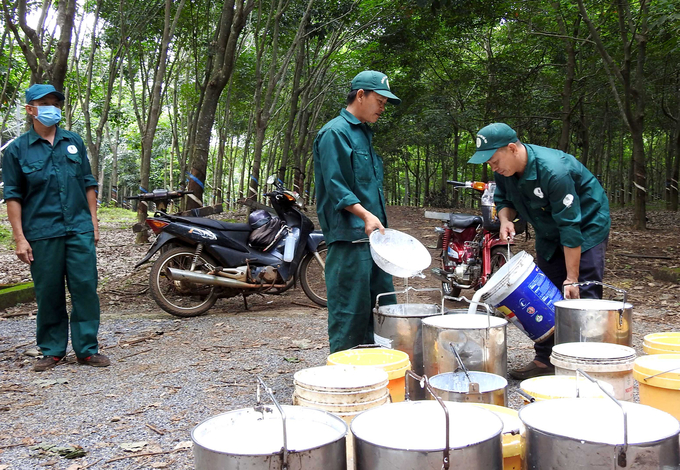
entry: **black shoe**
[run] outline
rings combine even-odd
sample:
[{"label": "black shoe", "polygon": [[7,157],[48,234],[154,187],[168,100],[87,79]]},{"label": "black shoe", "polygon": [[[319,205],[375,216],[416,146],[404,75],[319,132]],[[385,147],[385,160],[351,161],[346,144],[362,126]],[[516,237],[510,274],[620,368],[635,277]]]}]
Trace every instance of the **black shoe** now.
[{"label": "black shoe", "polygon": [[520,380],[525,380],[530,378],[556,374],[555,373],[555,369],[553,365],[548,365],[544,367],[540,367],[536,362],[532,360],[520,368],[511,370],[509,374],[513,379]]},{"label": "black shoe", "polygon": [[34,363],[34,371],[41,372],[53,368],[58,364],[62,357],[50,356],[45,356]]},{"label": "black shoe", "polygon": [[110,361],[108,357],[101,354],[97,353],[92,355],[85,358],[78,358],[77,361],[80,364],[85,365],[89,365],[95,367],[106,367],[110,365]]}]

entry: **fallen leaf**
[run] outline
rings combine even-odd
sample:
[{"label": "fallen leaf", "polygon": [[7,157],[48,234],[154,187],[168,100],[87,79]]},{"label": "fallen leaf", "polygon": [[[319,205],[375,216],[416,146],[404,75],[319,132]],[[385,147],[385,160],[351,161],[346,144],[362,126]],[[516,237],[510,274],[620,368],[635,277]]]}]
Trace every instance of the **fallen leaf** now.
[{"label": "fallen leaf", "polygon": [[133,452],[137,452],[143,449],[148,443],[149,442],[143,441],[139,441],[141,442],[124,443],[120,444],[120,446],[124,451]]},{"label": "fallen leaf", "polygon": [[290,363],[298,363],[302,361],[299,358],[295,357],[284,357],[284,360]]},{"label": "fallen leaf", "polygon": [[182,449],[187,449],[192,447],[193,443],[192,441],[182,441],[177,444],[176,445],[173,450]]},{"label": "fallen leaf", "polygon": [[303,339],[299,340],[293,340],[292,343],[295,346],[300,349],[310,349],[314,347],[309,339]]}]

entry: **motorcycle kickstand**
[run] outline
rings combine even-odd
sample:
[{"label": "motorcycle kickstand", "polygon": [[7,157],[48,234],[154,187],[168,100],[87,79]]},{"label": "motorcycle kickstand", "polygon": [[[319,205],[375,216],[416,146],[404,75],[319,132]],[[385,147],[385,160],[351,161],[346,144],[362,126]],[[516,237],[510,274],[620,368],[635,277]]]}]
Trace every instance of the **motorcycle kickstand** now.
[{"label": "motorcycle kickstand", "polygon": [[247,297],[246,293],[242,293],[244,305],[244,309],[247,311],[248,310],[248,306]]}]

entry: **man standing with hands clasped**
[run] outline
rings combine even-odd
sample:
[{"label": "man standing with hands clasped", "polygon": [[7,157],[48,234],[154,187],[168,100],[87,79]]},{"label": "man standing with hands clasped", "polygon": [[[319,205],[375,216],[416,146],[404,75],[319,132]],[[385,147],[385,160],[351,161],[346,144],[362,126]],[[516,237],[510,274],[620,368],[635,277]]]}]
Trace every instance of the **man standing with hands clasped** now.
[{"label": "man standing with hands clasped", "polygon": [[[476,140],[477,151],[468,163],[480,164],[488,163],[494,173],[496,188],[494,199],[501,224],[500,235],[503,241],[516,235],[513,221],[518,214],[534,226],[536,238],[536,264],[557,287],[563,290],[566,299],[602,298],[602,285],[574,286],[569,284],[588,281],[603,281],[605,256],[611,222],[607,197],[601,185],[591,172],[574,157],[561,151],[520,142],[515,131],[505,123],[493,123],[480,130]],[[549,359],[554,341],[552,336],[541,343],[535,343],[535,359],[522,367],[511,371],[509,375],[518,380],[555,373]]]},{"label": "man standing with hands clasped", "polygon": [[64,96],[51,85],[35,83],[26,92],[26,111],[32,121],[32,128],[12,142],[5,150],[3,164],[4,191],[9,219],[16,244],[16,254],[20,260],[30,265],[38,304],[36,341],[43,355],[34,365],[34,371],[43,371],[54,367],[66,354],[69,332],[69,317],[66,307],[65,281],[71,295],[72,309],[70,320],[72,346],[79,364],[103,367],[110,365],[109,359],[98,352],[97,337],[100,319],[99,299],[96,291],[98,278],[95,246],[99,239],[96,192],[97,182],[92,174],[84,143],[78,134],[58,128]]},{"label": "man standing with hands clasped", "polygon": [[[327,123],[318,133],[313,148],[316,180],[317,212],[328,249],[325,268],[328,304],[328,329],[331,353],[363,344],[374,344],[372,310],[378,294],[394,291],[391,275],[381,270],[373,261],[368,243],[359,242],[376,230],[384,233],[387,222],[383,189],[383,165],[381,157],[374,150],[372,144],[373,132],[367,123],[375,123],[384,111],[386,103],[397,105],[402,101],[391,92],[387,75],[374,71],[363,71],[352,80],[346,109],[342,109],[339,116]],[[380,305],[394,303],[397,299],[393,295],[380,297]]]}]

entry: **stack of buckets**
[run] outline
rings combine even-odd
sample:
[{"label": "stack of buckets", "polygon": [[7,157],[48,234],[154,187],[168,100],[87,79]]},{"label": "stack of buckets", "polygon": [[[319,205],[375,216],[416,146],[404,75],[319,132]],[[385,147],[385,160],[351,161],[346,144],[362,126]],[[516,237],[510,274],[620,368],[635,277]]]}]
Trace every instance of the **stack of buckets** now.
[{"label": "stack of buckets", "polygon": [[647,355],[639,357],[635,362],[633,372],[634,377],[638,382],[640,403],[651,406],[673,415],[676,419],[680,420],[680,332],[667,332],[665,333],[655,333],[645,336],[643,343],[643,348]]}]

